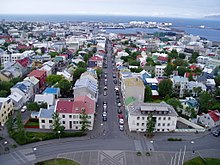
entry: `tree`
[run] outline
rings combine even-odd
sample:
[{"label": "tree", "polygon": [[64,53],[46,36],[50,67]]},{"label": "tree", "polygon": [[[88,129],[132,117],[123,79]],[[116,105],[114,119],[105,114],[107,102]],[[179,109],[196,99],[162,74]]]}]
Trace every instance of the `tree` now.
[{"label": "tree", "polygon": [[179,56],[179,58],[184,59],[185,59],[186,55],[184,53],[180,53]]},{"label": "tree", "polygon": [[214,98],[207,92],[202,92],[199,97],[198,102],[199,100],[199,105],[201,112],[205,112],[205,113],[210,109],[212,109],[212,104],[213,106],[216,102]]},{"label": "tree", "polygon": [[131,72],[140,73],[143,69],[140,67],[136,68],[130,68]]},{"label": "tree", "polygon": [[152,100],[152,92],[150,86],[146,85],[145,88],[144,102],[147,102]]},{"label": "tree", "polygon": [[59,87],[62,94],[62,95],[68,93],[70,90],[72,85],[68,80],[64,79],[60,80],[56,86],[57,87]]},{"label": "tree", "polygon": [[216,86],[220,86],[220,75],[219,75],[217,76],[216,76],[214,80],[215,80]]},{"label": "tree", "polygon": [[171,98],[167,100],[166,103],[172,106],[173,106],[173,107],[177,112],[178,110],[178,108],[182,108],[182,104],[181,103],[178,99],[174,98]]},{"label": "tree", "polygon": [[153,59],[149,57],[147,57],[146,62],[147,62],[146,65],[149,66],[155,66],[155,63]]},{"label": "tree", "polygon": [[64,78],[60,75],[50,74],[52,75],[47,76],[46,81],[49,86],[51,86],[57,83],[58,82],[62,79]]},{"label": "tree", "polygon": [[83,60],[87,63],[90,57],[89,54],[85,54],[83,57]]},{"label": "tree", "polygon": [[199,55],[199,53],[197,52],[193,52],[191,58],[189,62],[192,63],[196,63],[196,60]]},{"label": "tree", "polygon": [[87,131],[89,126],[90,126],[89,123],[88,119],[88,115],[86,114],[86,110],[84,109],[82,109],[82,111],[80,115],[81,122],[82,126],[81,125],[81,130],[83,133]]},{"label": "tree", "polygon": [[86,68],[87,66],[88,65],[84,62],[81,61],[76,65],[81,68]]},{"label": "tree", "polygon": [[60,135],[59,136],[63,134],[65,127],[61,125],[59,114],[55,112],[52,116],[53,122],[52,127],[53,125],[53,130],[56,135]]},{"label": "tree", "polygon": [[175,70],[175,66],[174,66],[171,64],[169,62],[164,70],[166,76],[170,76],[173,72]]},{"label": "tree", "polygon": [[24,125],[22,121],[21,113],[19,110],[17,113],[16,119],[17,117],[17,123],[16,121],[17,126],[17,130],[18,134],[20,134],[24,135],[25,129],[24,130]]},{"label": "tree", "polygon": [[177,58],[177,59],[173,61],[173,64],[176,66],[188,66],[188,65],[187,61],[180,58]]},{"label": "tree", "polygon": [[27,104],[27,109],[30,111],[39,111],[40,110],[40,106],[35,102],[30,102],[32,103]]},{"label": "tree", "polygon": [[125,48],[125,52],[127,52],[130,56],[131,52],[129,49],[130,48]]},{"label": "tree", "polygon": [[158,89],[160,96],[165,97],[166,95],[171,96],[172,92],[172,81],[169,79],[165,79],[161,81],[158,86],[159,89]]},{"label": "tree", "polygon": [[56,56],[60,54],[57,52],[50,52],[48,53],[51,57],[52,58],[56,57]]},{"label": "tree", "polygon": [[96,71],[96,73],[99,79],[101,77],[102,69],[101,68],[97,68]]},{"label": "tree", "polygon": [[75,70],[73,76],[74,74],[74,78],[79,79],[82,73],[83,73],[87,70],[84,68],[78,67],[80,68],[78,68]]},{"label": "tree", "polygon": [[4,90],[0,90],[0,97],[7,97],[8,95],[8,91]]},{"label": "tree", "polygon": [[179,77],[180,76],[184,76],[184,75],[187,71],[188,69],[187,68],[183,66],[179,66],[177,69]]},{"label": "tree", "polygon": [[200,87],[193,87],[193,92],[195,97],[199,97],[197,96],[202,92],[202,88]]},{"label": "tree", "polygon": [[12,135],[14,131],[13,129],[14,123],[13,122],[13,118],[11,115],[8,120],[6,125],[7,127],[8,132],[10,136]]},{"label": "tree", "polygon": [[148,136],[152,136],[153,134],[154,129],[155,127],[155,123],[156,123],[153,118],[153,115],[151,114],[149,114],[147,122],[147,134]]},{"label": "tree", "polygon": [[140,62],[139,62],[135,60],[129,59],[128,61],[129,65],[134,66],[140,66]]},{"label": "tree", "polygon": [[192,73],[190,73],[188,79],[190,81],[195,81],[193,77]]},{"label": "tree", "polygon": [[172,50],[168,55],[168,59],[176,59],[178,56],[178,51],[177,53],[176,49],[172,49]]}]

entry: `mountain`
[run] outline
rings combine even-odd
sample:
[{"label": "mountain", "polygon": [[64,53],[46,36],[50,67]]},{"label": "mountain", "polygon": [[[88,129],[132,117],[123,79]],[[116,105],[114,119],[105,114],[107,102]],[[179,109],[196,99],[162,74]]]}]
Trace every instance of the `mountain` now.
[{"label": "mountain", "polygon": [[217,15],[210,15],[204,17],[210,19],[215,19],[220,20],[220,15],[219,14]]}]

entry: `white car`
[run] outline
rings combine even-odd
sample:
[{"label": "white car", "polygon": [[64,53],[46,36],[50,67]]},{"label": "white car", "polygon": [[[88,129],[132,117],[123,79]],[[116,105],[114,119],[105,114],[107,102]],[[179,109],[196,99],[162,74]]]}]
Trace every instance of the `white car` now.
[{"label": "white car", "polygon": [[119,119],[119,124],[123,124],[122,125],[124,124],[124,119]]},{"label": "white car", "polygon": [[105,112],[103,112],[102,116],[105,117],[107,116],[107,113]]},{"label": "white car", "polygon": [[24,105],[21,110],[22,113],[24,113],[27,109],[26,105],[25,107]]},{"label": "white car", "polygon": [[119,124],[121,125],[119,125],[119,130],[122,131],[124,130],[124,125]]}]

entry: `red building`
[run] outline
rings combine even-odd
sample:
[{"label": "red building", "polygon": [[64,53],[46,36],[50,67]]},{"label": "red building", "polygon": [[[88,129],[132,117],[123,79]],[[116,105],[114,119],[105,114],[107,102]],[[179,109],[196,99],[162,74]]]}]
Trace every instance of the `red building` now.
[{"label": "red building", "polygon": [[39,80],[39,86],[40,90],[44,89],[45,88],[46,78],[46,71],[42,70],[34,70],[28,74],[28,78],[29,77],[33,76]]}]

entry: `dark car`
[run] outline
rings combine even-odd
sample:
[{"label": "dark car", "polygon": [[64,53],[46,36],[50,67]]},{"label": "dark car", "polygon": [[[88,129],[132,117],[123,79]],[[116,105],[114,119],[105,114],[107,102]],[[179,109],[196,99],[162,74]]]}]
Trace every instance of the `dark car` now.
[{"label": "dark car", "polygon": [[113,80],[114,84],[117,84],[117,80],[115,79]]},{"label": "dark car", "polygon": [[116,78],[116,74],[113,74],[113,78]]},{"label": "dark car", "polygon": [[107,116],[103,116],[103,121],[107,121]]},{"label": "dark car", "polygon": [[118,109],[118,114],[121,114],[122,112],[122,111],[119,107]]},{"label": "dark car", "polygon": [[213,136],[217,137],[220,136],[220,129],[218,129],[212,132]]}]

